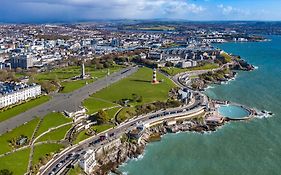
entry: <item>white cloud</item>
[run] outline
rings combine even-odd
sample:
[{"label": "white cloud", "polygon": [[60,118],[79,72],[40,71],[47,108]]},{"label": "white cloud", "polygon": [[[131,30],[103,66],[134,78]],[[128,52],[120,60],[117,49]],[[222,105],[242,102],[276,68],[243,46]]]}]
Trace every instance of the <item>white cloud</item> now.
[{"label": "white cloud", "polygon": [[171,17],[175,18],[179,17],[182,18],[187,17],[192,14],[198,14],[206,9],[199,5],[197,5],[186,0],[9,0],[12,1],[16,1],[19,3],[39,4],[58,5],[76,9],[80,11],[81,16],[88,18],[155,18],[162,17],[166,18]]},{"label": "white cloud", "polygon": [[235,15],[242,16],[246,16],[250,15],[250,11],[238,8],[233,7],[229,5],[227,6],[226,6],[222,4],[218,5],[217,7],[221,10],[222,14],[227,15]]}]

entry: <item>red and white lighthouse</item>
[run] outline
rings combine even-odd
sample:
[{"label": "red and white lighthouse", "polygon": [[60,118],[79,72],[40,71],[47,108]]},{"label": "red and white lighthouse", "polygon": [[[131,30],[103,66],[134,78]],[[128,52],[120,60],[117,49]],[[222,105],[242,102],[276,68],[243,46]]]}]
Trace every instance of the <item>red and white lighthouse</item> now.
[{"label": "red and white lighthouse", "polygon": [[158,84],[160,82],[156,80],[158,79],[157,78],[156,74],[157,72],[155,67],[153,70],[153,75],[152,79],[153,77],[152,84]]}]

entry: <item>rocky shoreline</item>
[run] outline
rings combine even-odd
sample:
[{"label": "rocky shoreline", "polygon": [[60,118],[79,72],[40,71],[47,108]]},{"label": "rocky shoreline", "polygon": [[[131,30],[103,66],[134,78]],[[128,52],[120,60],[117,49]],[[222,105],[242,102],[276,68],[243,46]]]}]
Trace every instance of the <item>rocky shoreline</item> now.
[{"label": "rocky shoreline", "polygon": [[239,60],[235,60],[233,63],[226,65],[229,67],[227,68],[215,71],[210,71],[210,72],[199,75],[199,78],[191,80],[191,88],[195,90],[204,91],[209,85],[214,84],[221,84],[231,80],[235,79],[236,75],[237,75],[237,71],[251,71],[255,70],[255,67],[247,62],[247,61],[240,59]]},{"label": "rocky shoreline", "polygon": [[206,124],[203,118],[197,118],[189,120],[180,122],[176,124],[168,126],[169,125],[163,124],[154,127],[145,129],[142,133],[142,135],[139,139],[135,139],[129,138],[127,140],[121,139],[117,140],[110,144],[109,148],[97,150],[96,157],[97,163],[92,174],[102,175],[107,174],[110,172],[116,174],[122,174],[118,169],[119,165],[125,162],[129,159],[137,158],[144,153],[145,148],[148,143],[156,141],[160,141],[162,136],[168,133],[187,132],[197,132],[202,134],[205,132],[216,131],[218,127],[222,126],[225,122],[221,124],[213,125]]}]

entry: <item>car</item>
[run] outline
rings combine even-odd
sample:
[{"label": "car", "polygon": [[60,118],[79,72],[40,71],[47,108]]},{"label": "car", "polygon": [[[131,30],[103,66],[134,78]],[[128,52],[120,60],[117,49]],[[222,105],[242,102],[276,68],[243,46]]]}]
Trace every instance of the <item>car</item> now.
[{"label": "car", "polygon": [[100,139],[102,141],[106,139],[106,136],[102,135],[101,134]]},{"label": "car", "polygon": [[60,163],[56,165],[58,166],[56,167],[60,168],[61,167],[63,163]]}]

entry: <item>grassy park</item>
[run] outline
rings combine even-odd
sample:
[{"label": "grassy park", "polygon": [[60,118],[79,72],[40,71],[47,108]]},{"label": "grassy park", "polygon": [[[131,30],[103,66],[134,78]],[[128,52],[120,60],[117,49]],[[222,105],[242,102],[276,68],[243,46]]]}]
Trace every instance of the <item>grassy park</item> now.
[{"label": "grassy park", "polygon": [[183,68],[171,67],[167,67],[161,68],[161,70],[172,76],[173,76],[180,73],[185,72],[191,71],[202,70],[208,70],[215,69],[219,67],[219,65],[212,63],[209,63],[199,66],[188,68]]},{"label": "grassy park", "polygon": [[84,101],[83,104],[86,107],[88,111],[88,112],[86,113],[91,114],[95,113],[102,109],[111,107],[116,106],[118,105],[116,104],[115,104],[109,101],[101,100],[103,99],[99,99],[92,97],[90,97]]},{"label": "grassy park", "polygon": [[29,157],[30,149],[28,148],[8,155],[0,158],[0,170],[3,169],[7,169],[13,172],[13,175],[24,175],[27,170],[28,163]]},{"label": "grassy park", "polygon": [[[176,86],[172,81],[163,75],[158,72],[157,77],[160,83],[155,85],[151,84],[152,76],[152,69],[144,67],[132,75],[115,83],[108,87],[94,94],[89,98],[84,101],[84,106],[88,109],[90,114],[109,107],[116,106],[118,102],[124,99],[129,99],[129,104],[132,107],[125,107],[118,113],[117,117],[118,121],[123,121],[136,113],[135,106],[138,105],[149,103],[157,101],[165,101],[169,98],[168,93],[172,88]],[[115,108],[106,111],[109,117],[113,117],[119,109]],[[131,100],[134,96],[141,97],[141,100],[137,101],[138,100]]]},{"label": "grassy park", "polygon": [[1,111],[0,114],[0,122],[4,121],[11,118],[28,110],[34,107],[39,106],[39,105],[44,103],[50,100],[51,97],[47,96],[41,96],[41,97],[34,99],[22,104],[20,104],[16,106],[6,110]]},{"label": "grassy park", "polygon": [[39,138],[37,141],[37,142],[48,141],[59,141],[63,139],[64,139],[65,135],[66,135],[67,131],[69,131],[72,126],[73,125],[67,125],[62,127],[61,127],[57,129],[53,130]]},{"label": "grassy park", "polygon": [[11,140],[19,138],[22,135],[27,136],[28,140],[30,140],[35,129],[39,121],[39,118],[37,118],[25,124],[18,127],[11,131],[0,136],[0,154],[3,154],[12,150],[13,148],[10,144],[10,142]]},{"label": "grassy park", "polygon": [[76,90],[81,88],[87,84],[92,83],[95,81],[92,79],[88,79],[90,80],[81,80],[69,81],[65,81],[61,83],[62,89],[61,88],[60,93],[67,93],[72,92]]},{"label": "grassy park", "polygon": [[120,70],[123,67],[117,66],[106,69],[97,69],[93,66],[86,67],[85,69],[86,73],[90,75],[91,79],[85,80],[71,80],[72,77],[79,76],[81,73],[81,67],[79,66],[70,66],[65,68],[55,69],[48,72],[47,72],[35,74],[33,76],[35,82],[42,82],[40,83],[47,81],[55,82],[59,82],[62,87],[61,91],[59,92],[64,93],[68,93],[78,89],[84,86],[88,83],[92,83],[93,82],[97,79],[105,76],[109,73],[113,73]]},{"label": "grassy park", "polygon": [[50,113],[46,115],[43,119],[40,125],[36,134],[36,136],[38,136],[44,132],[51,128],[56,127],[63,124],[67,123],[72,122],[72,119],[65,117],[63,114],[59,113]]},{"label": "grassy park", "polygon": [[[73,121],[65,117],[59,113],[51,113],[46,115],[40,123],[40,118],[36,118],[0,136],[0,154],[4,154],[17,149],[24,147],[22,150],[18,150],[15,152],[4,156],[0,158],[0,162],[4,163],[0,165],[0,169],[8,169],[14,173],[12,174],[25,174],[28,162],[30,150],[29,142],[34,134],[35,138],[44,132],[50,130],[48,129]],[[35,165],[40,161],[45,160],[41,158],[46,156],[47,153],[50,159],[52,153],[59,151],[62,147],[62,145],[56,144],[42,144],[38,142],[43,141],[49,141],[47,140],[58,141],[63,139],[66,133],[72,126],[70,123],[69,125],[63,126],[42,136],[37,143],[38,145],[35,146],[35,150],[33,158],[33,165]],[[22,136],[27,137],[27,142],[23,145],[15,145],[16,141]],[[35,133],[37,126],[39,128],[35,134]]]},{"label": "grassy park", "polygon": [[[146,68],[140,68],[137,72],[130,76],[94,94],[93,93],[93,97],[103,99],[108,101],[115,102],[122,99],[128,99],[132,98],[132,94],[137,94],[138,96],[142,96],[142,100],[140,103],[142,104],[157,101],[163,101],[167,100],[168,96],[168,92],[176,85],[173,82],[163,75],[158,73],[157,78],[162,82],[160,83],[155,85],[151,84],[152,76],[152,69]],[[138,103],[131,103],[131,105],[135,105]]]}]

